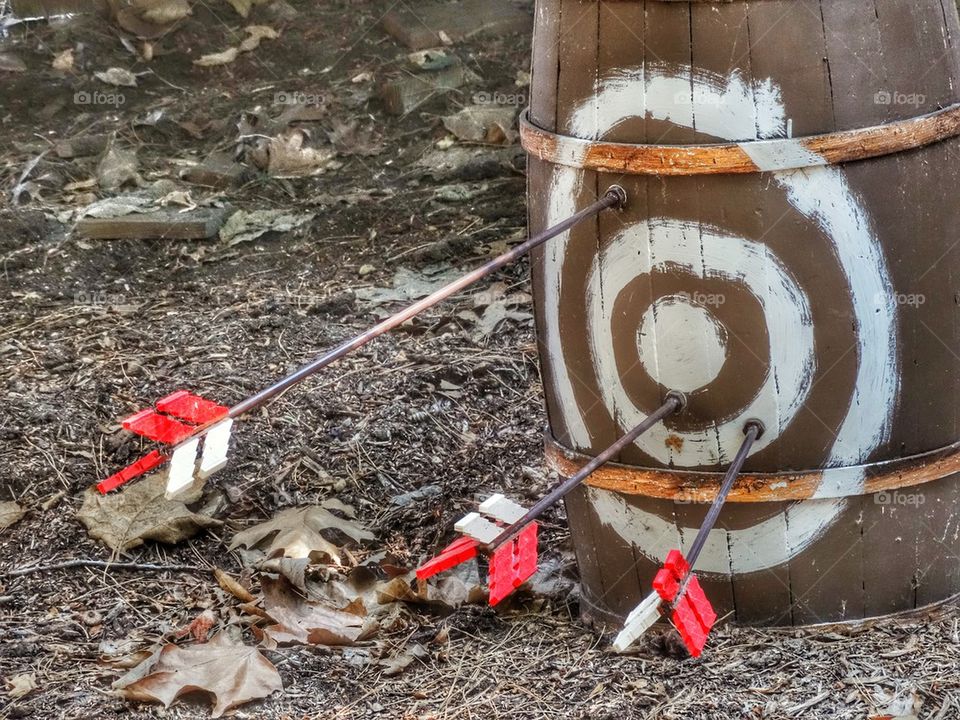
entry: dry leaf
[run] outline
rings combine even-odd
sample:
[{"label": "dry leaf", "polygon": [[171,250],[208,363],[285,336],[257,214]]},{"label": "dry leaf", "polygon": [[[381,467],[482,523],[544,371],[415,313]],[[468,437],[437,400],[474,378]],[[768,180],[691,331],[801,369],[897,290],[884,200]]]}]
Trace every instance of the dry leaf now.
[{"label": "dry leaf", "polygon": [[508,106],[495,106],[475,105],[461,109],[458,113],[443,118],[444,127],[460,139],[469,142],[481,142],[491,144],[510,144],[516,139],[516,133],[513,128],[516,109]]},{"label": "dry leaf", "polygon": [[4,529],[18,522],[25,515],[26,511],[15,502],[10,501],[0,502],[0,530]]},{"label": "dry leaf", "polygon": [[264,572],[276,573],[285,577],[297,588],[303,592],[307,593],[306,580],[306,570],[310,562],[309,558],[297,558],[276,557],[266,559],[259,563],[259,569]]},{"label": "dry leaf", "polygon": [[269,232],[289,232],[309,224],[315,217],[314,213],[297,214],[283,210],[257,210],[251,211],[239,210],[230,216],[221,229],[219,235],[220,239],[229,247],[245,242],[251,241]]},{"label": "dry leaf", "polygon": [[359,121],[355,119],[345,123],[333,117],[332,121],[332,130],[327,134],[330,141],[340,154],[347,155],[374,156],[381,153],[384,149],[384,145],[373,139],[373,128],[360,129]]},{"label": "dry leaf", "polygon": [[193,63],[195,65],[205,67],[217,66],[231,63],[238,57],[240,52],[238,48],[229,48],[223,52],[204,55]]},{"label": "dry leaf", "polygon": [[193,14],[187,0],[137,0],[136,7],[141,18],[146,21],[160,25],[166,25],[182,19]]},{"label": "dry leaf", "polygon": [[248,603],[252,602],[256,599],[250,592],[228,574],[219,568],[214,568],[213,574],[221,588],[243,602]]},{"label": "dry leaf", "polygon": [[272,519],[237,534],[230,546],[231,550],[241,547],[264,549],[269,556],[282,553],[287,558],[300,558],[329,559],[340,565],[339,548],[321,535],[322,531],[333,529],[341,532],[356,541],[372,540],[374,536],[357,521],[341,519],[318,505],[302,508],[294,508],[282,511]]},{"label": "dry leaf", "polygon": [[264,576],[261,583],[264,595],[264,609],[276,624],[264,628],[266,647],[293,644],[328,645],[352,645],[371,636],[378,628],[377,623],[352,613],[336,610],[322,603],[310,602],[300,597],[290,583],[284,579],[274,579]]},{"label": "dry leaf", "polygon": [[176,499],[166,499],[167,472],[155,474],[128,486],[121,492],[103,496],[93,486],[85,492],[84,503],[76,517],[87,527],[90,536],[103,542],[112,549],[120,552],[142,545],[146,539],[173,544],[193,536],[202,528],[220,526],[220,522],[212,518],[192,512],[184,504],[198,501],[202,490],[198,488],[191,489]]},{"label": "dry leaf", "polygon": [[36,678],[34,673],[23,673],[7,678],[8,694],[12,699],[17,699],[25,696],[37,688]]},{"label": "dry leaf", "polygon": [[100,188],[107,191],[117,190],[127,184],[140,185],[144,182],[139,173],[139,164],[135,150],[119,149],[112,140],[98,163],[97,172],[97,177]]},{"label": "dry leaf", "polygon": [[73,49],[70,48],[56,55],[53,60],[52,66],[55,70],[67,72],[73,70],[75,58]]},{"label": "dry leaf", "polygon": [[239,47],[240,52],[249,52],[259,47],[260,44],[263,39],[277,39],[280,33],[268,26],[254,25],[244,28],[249,36],[242,41]]},{"label": "dry leaf", "polygon": [[275,39],[279,37],[279,32],[268,26],[253,25],[245,28],[248,35],[238,47],[229,48],[219,53],[205,55],[194,61],[195,65],[206,67],[224,65],[234,62],[241,53],[252,51],[258,47],[263,39]]},{"label": "dry leaf", "polygon": [[98,79],[107,84],[120,87],[137,87],[137,77],[131,71],[116,67],[112,67],[105,71],[95,72],[94,76]]},{"label": "dry leaf", "polygon": [[236,11],[241,17],[246,18],[249,14],[252,7],[265,4],[272,0],[226,0]]},{"label": "dry leaf", "polygon": [[226,0],[235,10],[240,16],[244,18],[248,17],[250,11],[253,5],[253,0]]},{"label": "dry leaf", "polygon": [[168,644],[157,651],[146,661],[115,682],[113,686],[129,699],[141,701],[158,701],[168,707],[182,694],[198,691],[207,692],[214,697],[213,717],[220,717],[228,710],[253,700],[263,698],[282,689],[281,678],[275,667],[256,648],[232,641],[225,633],[220,633],[207,644],[184,647]]},{"label": "dry leaf", "polygon": [[190,635],[197,643],[205,643],[210,630],[216,625],[218,619],[216,613],[208,609],[203,612],[199,615],[185,627],[175,633],[175,637],[182,638]]},{"label": "dry leaf", "polygon": [[394,676],[400,674],[418,658],[428,657],[429,653],[424,646],[418,643],[414,643],[392,657],[379,659],[378,664],[386,668],[383,673],[384,676]]},{"label": "dry leaf", "polygon": [[304,147],[306,136],[305,130],[294,128],[278,136],[271,138],[267,147],[251,153],[251,159],[274,178],[295,178],[321,174],[328,169],[336,169],[340,165],[334,161],[338,154],[334,149]]}]

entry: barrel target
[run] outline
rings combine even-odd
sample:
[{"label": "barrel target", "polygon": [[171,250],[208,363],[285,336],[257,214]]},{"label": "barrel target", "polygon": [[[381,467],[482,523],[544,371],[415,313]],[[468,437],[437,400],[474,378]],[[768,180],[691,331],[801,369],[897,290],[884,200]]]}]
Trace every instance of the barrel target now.
[{"label": "barrel target", "polygon": [[[586,303],[594,379],[608,412],[623,431],[642,421],[653,408],[642,408],[623,381],[624,369],[639,366],[658,384],[694,393],[711,386],[724,363],[737,362],[731,332],[714,306],[693,295],[672,292],[650,298],[650,306],[637,313],[629,347],[615,346],[614,337],[623,335],[623,314],[617,311],[617,301],[629,302],[631,285],[666,268],[689,275],[693,284],[706,279],[754,297],[760,309],[768,343],[767,372],[741,405],[710,427],[674,427],[641,437],[636,446],[660,463],[689,468],[720,465],[731,457],[741,442],[743,424],[752,417],[764,421],[767,431],[752,453],[774,445],[802,408],[821,368],[817,368],[812,302],[783,258],[778,258],[760,238],[741,237],[722,227],[702,226],[680,218],[654,217],[626,227],[604,246],[588,273]],[[839,168],[821,166],[776,171],[776,158],[757,158],[758,167],[770,162],[771,193],[779,187],[789,205],[828,241],[823,262],[835,263],[846,282],[852,318],[851,343],[857,354],[857,368],[844,417],[837,427],[821,484],[824,497],[833,498],[863,491],[864,474],[851,471],[886,439],[898,392],[896,309],[888,270],[869,217]],[[576,137],[598,138],[637,113],[735,142],[788,135],[788,124],[779,89],[771,82],[748,84],[735,72],[725,77],[684,67],[660,65],[621,70],[597,83],[596,93],[572,109],[571,124]],[[844,500],[811,500],[795,512],[804,522],[792,524],[782,549],[764,554],[753,571],[781,564],[803,550],[844,512]],[[560,329],[560,300],[568,237],[559,238],[544,259],[544,342],[552,358],[566,356]],[[551,381],[570,441],[581,449],[589,447],[590,440],[565,362],[554,363]],[[550,190],[548,222],[552,224],[576,208],[583,192],[583,170],[556,166]],[[649,524],[649,513],[623,503],[636,520]],[[692,106],[678,109],[677,98],[686,88]],[[809,151],[797,144],[791,160]],[[761,522],[746,533],[764,534]],[[678,436],[682,442],[667,442],[669,435]],[[684,345],[696,340],[695,350]]]}]

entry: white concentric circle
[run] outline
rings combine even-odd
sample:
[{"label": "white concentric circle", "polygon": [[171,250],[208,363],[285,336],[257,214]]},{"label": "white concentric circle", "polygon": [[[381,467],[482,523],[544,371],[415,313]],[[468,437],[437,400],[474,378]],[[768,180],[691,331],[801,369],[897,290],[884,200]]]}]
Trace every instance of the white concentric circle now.
[{"label": "white concentric circle", "polygon": [[[667,219],[658,219],[625,228],[595,260],[589,276],[587,301],[590,312],[590,341],[603,399],[627,429],[642,422],[646,414],[632,403],[622,382],[614,351],[612,298],[616,298],[629,283],[656,270],[684,271],[696,278],[707,278],[745,286],[757,299],[762,308],[769,339],[770,371],[750,402],[737,415],[713,427],[685,431],[658,425],[637,440],[638,447],[661,463],[684,467],[714,466],[733,456],[743,440],[743,427],[748,420],[760,419],[769,430],[756,442],[756,451],[776,440],[807,398],[815,368],[813,328],[808,300],[788,271],[780,264],[765,245],[722,233],[718,230]],[[669,381],[685,374],[706,377],[712,368],[704,364],[704,337],[692,337],[688,352],[672,356],[661,351],[658,336],[645,363],[655,370],[654,379],[670,389],[675,389]],[[680,436],[682,443],[666,442],[669,436]]]},{"label": "white concentric circle", "polygon": [[725,329],[712,315],[708,308],[685,295],[669,295],[658,299],[644,312],[638,332],[638,348],[641,363],[648,374],[666,387],[690,394],[708,385],[716,379],[727,359],[727,334]]}]

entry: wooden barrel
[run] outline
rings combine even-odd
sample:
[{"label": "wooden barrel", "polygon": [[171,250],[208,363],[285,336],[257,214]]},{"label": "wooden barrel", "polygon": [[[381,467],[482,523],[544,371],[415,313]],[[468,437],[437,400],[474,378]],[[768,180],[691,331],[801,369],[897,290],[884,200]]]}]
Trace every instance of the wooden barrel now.
[{"label": "wooden barrel", "polygon": [[581,574],[584,613],[593,620],[616,623],[649,591],[653,575],[671,547],[688,548],[750,418],[760,419],[766,427],[697,565],[716,608],[743,623],[783,625],[841,621],[900,612],[941,601],[960,592],[960,205],[955,196],[960,181],[960,23],[954,0],[777,0],[716,2],[537,0],[531,107],[522,128],[529,164],[530,225],[536,232],[590,202],[615,183],[627,189],[629,204],[552,241],[533,259],[537,316],[549,426],[548,463],[566,477],[660,405],[669,389],[686,392],[688,409],[644,437],[566,502]]}]

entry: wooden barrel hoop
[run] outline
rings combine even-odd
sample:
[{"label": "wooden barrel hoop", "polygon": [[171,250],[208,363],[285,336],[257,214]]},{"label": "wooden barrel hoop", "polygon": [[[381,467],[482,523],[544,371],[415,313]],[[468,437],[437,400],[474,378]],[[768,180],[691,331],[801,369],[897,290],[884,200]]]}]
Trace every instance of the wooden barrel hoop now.
[{"label": "wooden barrel hoop", "polygon": [[[852,497],[904,489],[930,483],[960,472],[960,442],[934,451],[908,457],[849,468],[840,468],[809,472],[747,473],[740,476],[729,497],[728,502],[743,503],[777,502]],[[629,495],[636,495],[685,503],[707,503],[713,500],[724,478],[723,472],[700,472],[653,469],[610,463],[593,474],[588,481],[588,485]],[[547,466],[562,477],[571,477],[590,461],[591,457],[562,446],[548,433],[545,441]],[[859,479],[853,485],[846,480],[851,476]]]},{"label": "wooden barrel hoop", "polygon": [[832,165],[880,157],[919,148],[960,135],[960,103],[941,110],[906,120],[870,127],[804,137],[699,145],[661,145],[592,141],[550,132],[535,125],[529,120],[529,112],[524,112],[520,122],[522,143],[525,150],[541,160],[555,164],[607,173],[650,175],[693,175],[742,174]]}]

